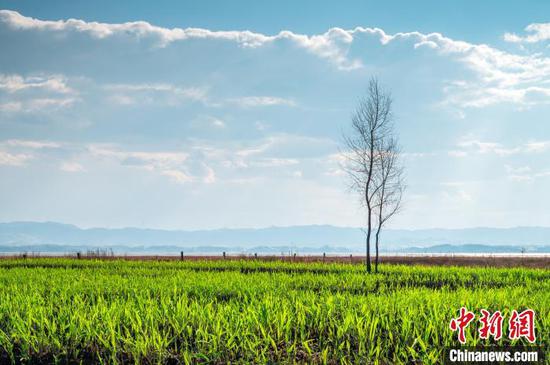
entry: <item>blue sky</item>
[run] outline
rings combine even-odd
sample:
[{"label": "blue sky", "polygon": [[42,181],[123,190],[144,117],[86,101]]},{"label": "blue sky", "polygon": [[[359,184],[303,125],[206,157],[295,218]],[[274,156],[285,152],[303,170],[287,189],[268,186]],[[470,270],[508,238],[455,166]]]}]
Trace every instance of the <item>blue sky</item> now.
[{"label": "blue sky", "polygon": [[0,221],[29,220],[66,222],[81,226],[181,228],[251,227],[310,224],[361,225],[364,219],[356,198],[346,190],[346,181],[339,168],[339,144],[355,105],[371,76],[376,76],[393,94],[396,125],[401,140],[408,186],[403,213],[390,224],[397,228],[547,225],[550,221],[548,185],[550,178],[550,30],[548,2],[534,1],[503,6],[497,2],[354,2],[318,6],[318,2],[163,2],[154,6],[146,2],[58,2],[0,1],[0,108]]}]

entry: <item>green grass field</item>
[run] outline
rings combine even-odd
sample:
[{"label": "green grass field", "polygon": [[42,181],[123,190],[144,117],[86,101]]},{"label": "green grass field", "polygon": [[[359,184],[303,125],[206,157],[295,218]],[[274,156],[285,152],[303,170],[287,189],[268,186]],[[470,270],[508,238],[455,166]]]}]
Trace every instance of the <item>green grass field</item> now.
[{"label": "green grass field", "polygon": [[[362,265],[244,261],[198,261],[180,262],[102,261],[41,258],[0,261],[0,362],[59,363],[73,362],[96,363],[330,363],[442,363],[444,347],[458,347],[457,335],[449,330],[449,323],[463,305],[477,314],[481,308],[503,311],[506,324],[511,310],[530,308],[536,311],[537,344],[548,347],[550,343],[550,271],[539,269],[514,269],[399,266],[382,266],[380,274],[366,275]],[[496,342],[477,338],[477,316],[467,331],[468,345]],[[506,336],[497,343],[507,344]],[[526,344],[525,338],[517,344]]]}]

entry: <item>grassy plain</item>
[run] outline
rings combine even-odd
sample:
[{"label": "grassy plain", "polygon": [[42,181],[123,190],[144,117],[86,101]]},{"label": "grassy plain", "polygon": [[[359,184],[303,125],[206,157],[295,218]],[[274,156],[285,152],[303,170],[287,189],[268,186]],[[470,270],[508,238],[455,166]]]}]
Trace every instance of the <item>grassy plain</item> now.
[{"label": "grassy plain", "polygon": [[[480,308],[503,311],[506,324],[512,309],[522,310],[528,307],[536,311],[537,344],[550,348],[550,269],[382,265],[380,274],[366,275],[363,266],[339,263],[293,263],[276,261],[234,260],[169,261],[85,260],[39,258],[0,261],[0,362],[47,363],[265,363],[410,363],[437,364],[442,362],[444,349],[457,346],[456,334],[449,330],[450,319],[457,316],[459,307],[464,306],[478,314]],[[472,322],[467,331],[468,345],[493,344],[494,340],[481,340],[477,335],[477,323]],[[510,340],[503,338],[498,344],[506,344]],[[526,344],[524,338],[516,344]]]}]

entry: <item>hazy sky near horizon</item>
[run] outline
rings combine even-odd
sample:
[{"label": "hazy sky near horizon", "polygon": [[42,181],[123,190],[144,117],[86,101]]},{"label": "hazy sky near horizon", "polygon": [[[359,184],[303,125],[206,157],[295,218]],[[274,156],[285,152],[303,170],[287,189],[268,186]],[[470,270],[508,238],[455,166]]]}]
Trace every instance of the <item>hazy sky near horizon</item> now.
[{"label": "hazy sky near horizon", "polygon": [[121,227],[126,226],[183,229],[318,224],[357,226],[364,220],[357,198],[346,190],[346,179],[340,170],[338,148],[355,106],[373,75],[393,94],[396,129],[401,140],[408,187],[403,211],[391,224],[393,228],[550,226],[550,2],[528,1],[504,6],[499,1],[423,2],[356,2],[324,4],[320,2],[216,2],[72,1],[0,1],[0,91],[0,221],[56,221],[83,226]]}]

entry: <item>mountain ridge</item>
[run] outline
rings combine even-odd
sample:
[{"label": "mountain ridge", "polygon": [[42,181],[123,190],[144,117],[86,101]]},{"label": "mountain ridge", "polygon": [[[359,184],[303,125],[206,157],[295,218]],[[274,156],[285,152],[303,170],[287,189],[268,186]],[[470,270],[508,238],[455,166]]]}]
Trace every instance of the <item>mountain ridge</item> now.
[{"label": "mountain ridge", "polygon": [[[306,249],[325,247],[338,247],[353,251],[357,251],[364,247],[364,235],[359,228],[324,225],[309,225],[256,228],[225,228],[205,230],[169,230],[127,227],[121,228],[82,228],[71,224],[52,222],[18,222],[0,223],[0,246],[59,245],[104,248],[119,246],[131,247],[136,246],[148,247],[165,246],[188,248],[205,246],[224,247],[238,247],[245,250],[255,247],[300,247]],[[421,249],[425,247],[440,245],[484,245],[521,247],[550,246],[550,227],[516,227],[504,228],[476,227],[456,229],[440,228],[415,230],[407,229],[387,229],[382,232],[382,246],[388,250],[401,250],[405,248]]]}]

